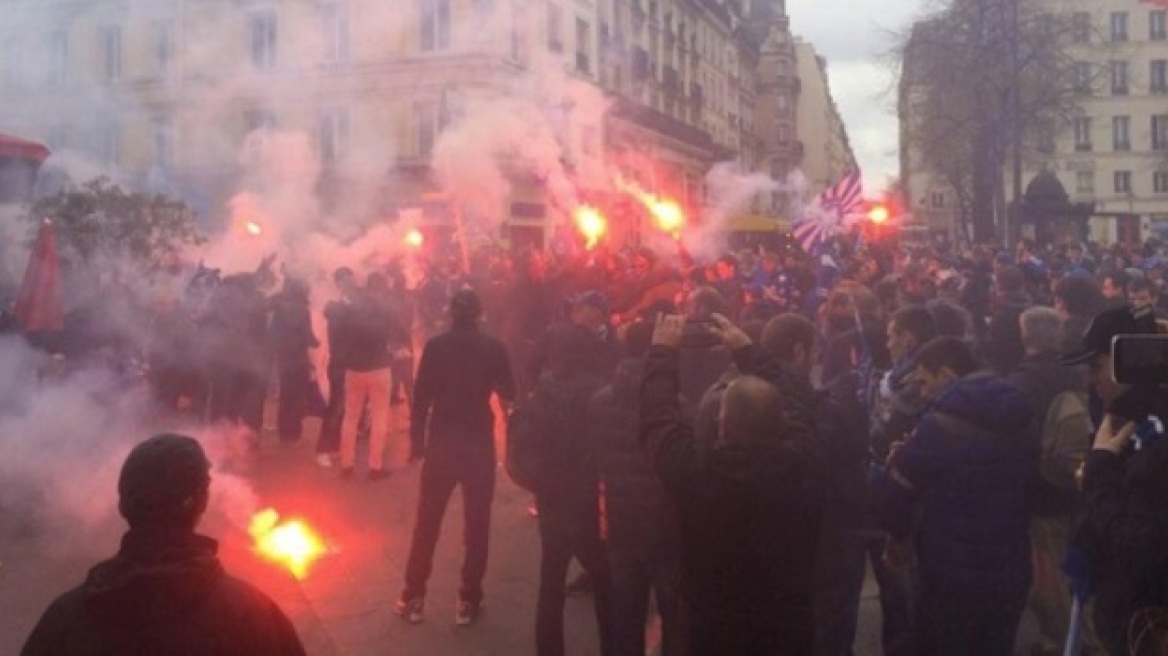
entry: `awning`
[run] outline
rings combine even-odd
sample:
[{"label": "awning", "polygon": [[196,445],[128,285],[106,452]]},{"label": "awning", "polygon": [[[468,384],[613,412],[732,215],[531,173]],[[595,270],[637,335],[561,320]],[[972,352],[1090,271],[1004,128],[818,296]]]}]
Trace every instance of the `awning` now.
[{"label": "awning", "polygon": [[47,147],[39,143],[20,139],[0,132],[0,158],[17,158],[33,160],[38,164],[42,163],[51,153]]},{"label": "awning", "polygon": [[725,225],[726,231],[735,232],[764,233],[785,232],[790,231],[790,221],[781,217],[752,214],[735,216],[729,219]]}]

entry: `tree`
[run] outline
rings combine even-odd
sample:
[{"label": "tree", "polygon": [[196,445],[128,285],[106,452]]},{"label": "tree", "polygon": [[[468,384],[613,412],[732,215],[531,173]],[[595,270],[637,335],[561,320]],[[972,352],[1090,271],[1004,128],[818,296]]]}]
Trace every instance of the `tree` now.
[{"label": "tree", "polygon": [[1075,25],[1072,14],[1049,12],[1042,0],[943,0],[943,5],[928,19],[918,22],[895,48],[901,74],[899,101],[907,132],[902,137],[902,148],[911,150],[925,169],[941,177],[955,192],[963,221],[972,221],[975,240],[989,240],[1001,226],[1005,213],[1005,166],[1012,155],[1015,161],[1014,199],[1020,194],[1020,161],[1040,154],[1051,136],[1079,115],[1082,89],[1072,84],[1075,63],[1072,48]]},{"label": "tree", "polygon": [[128,192],[103,177],[87,182],[79,189],[63,191],[37,201],[28,217],[36,222],[47,217],[55,222],[62,259],[74,269],[102,271],[109,266],[128,267],[146,275],[167,268],[185,248],[205,242],[195,227],[193,212],[181,201],[161,196]]}]

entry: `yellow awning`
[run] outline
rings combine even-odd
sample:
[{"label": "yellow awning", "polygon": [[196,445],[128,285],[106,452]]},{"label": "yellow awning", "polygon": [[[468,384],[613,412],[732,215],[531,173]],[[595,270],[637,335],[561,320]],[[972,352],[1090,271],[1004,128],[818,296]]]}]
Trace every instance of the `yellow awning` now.
[{"label": "yellow awning", "polygon": [[753,232],[758,233],[787,232],[790,228],[790,221],[781,217],[752,214],[733,216],[726,224],[726,230],[732,232]]}]

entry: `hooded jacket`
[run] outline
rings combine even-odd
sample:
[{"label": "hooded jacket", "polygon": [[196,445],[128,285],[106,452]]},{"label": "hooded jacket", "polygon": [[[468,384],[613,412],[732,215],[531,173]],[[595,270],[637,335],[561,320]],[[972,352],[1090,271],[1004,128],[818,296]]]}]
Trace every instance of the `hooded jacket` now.
[{"label": "hooded jacket", "polygon": [[126,656],[165,654],[177,656],[302,656],[305,652],[290,621],[273,601],[252,586],[225,573],[216,554],[218,544],[212,539],[182,531],[130,531],[124,536],[118,555],[92,568],[84,584],[59,597],[44,614],[23,647],[22,656],[81,656],[115,654]]},{"label": "hooded jacket", "polygon": [[816,550],[823,497],[806,444],[783,435],[742,436],[741,440],[711,448],[700,446],[682,415],[679,400],[677,349],[655,345],[648,354],[641,390],[640,434],[642,445],[680,514],[683,579],[689,610],[690,645],[694,654],[740,654],[803,655],[812,652],[813,634],[812,607]]},{"label": "hooded jacket", "polygon": [[[1005,379],[978,372],[958,380],[942,390],[923,415],[915,432],[895,454],[891,463],[897,478],[907,481],[912,487],[888,480],[884,516],[887,530],[899,541],[913,535],[920,564],[922,585],[935,590],[1010,600],[1027,590],[1031,576],[1029,524],[1033,483],[1039,455],[1038,445],[1025,437],[1031,422],[1030,403],[1023,392]],[[913,530],[914,505],[920,515]]]}]

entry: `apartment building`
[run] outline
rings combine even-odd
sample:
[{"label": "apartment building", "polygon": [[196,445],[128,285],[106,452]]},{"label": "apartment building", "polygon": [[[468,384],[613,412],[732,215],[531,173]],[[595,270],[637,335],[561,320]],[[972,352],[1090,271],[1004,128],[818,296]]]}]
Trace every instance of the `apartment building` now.
[{"label": "apartment building", "polygon": [[1082,94],[1080,114],[1042,149],[1047,151],[1025,163],[1024,179],[1029,180],[1043,170],[1054,172],[1073,202],[1094,203],[1095,214],[1090,221],[1090,238],[1104,243],[1139,242],[1155,234],[1168,239],[1168,8],[1164,3],[1135,0],[1061,0],[1056,4],[1061,11],[1070,12],[1073,25],[1071,50],[1076,58],[1073,83]]},{"label": "apartment building", "polygon": [[[1070,20],[1069,47],[1074,59],[1071,83],[1079,93],[1079,113],[1053,135],[1027,135],[1036,147],[1023,160],[1022,183],[1026,185],[1045,172],[1052,173],[1071,203],[1094,208],[1088,222],[1088,238],[1103,243],[1125,242],[1136,243],[1156,234],[1168,239],[1168,7],[1159,0],[1044,0],[1051,10]],[[920,155],[907,145],[917,122],[912,109],[924,91],[912,78],[912,61],[904,62],[900,90],[901,176],[906,192],[905,202],[915,220],[939,233],[954,231],[960,213],[955,193],[940,172],[925,170]],[[1012,172],[1008,163],[1003,173],[1004,188],[1009,189]],[[1042,187],[1059,191],[1046,175]],[[931,29],[928,22],[915,25],[915,32]],[[1029,236],[1033,229],[1026,228],[1019,234]]]},{"label": "apartment building", "polygon": [[826,189],[837,182],[857,165],[842,118],[830,90],[827,62],[809,42],[796,38],[794,46],[799,93],[796,100],[795,152],[800,155],[800,167],[812,191]]},{"label": "apartment building", "polygon": [[[403,209],[420,210],[432,224],[448,223],[452,210],[431,165],[432,150],[444,130],[491,98],[525,97],[543,110],[555,135],[565,171],[587,193],[594,182],[582,173],[613,167],[652,190],[680,198],[695,209],[701,205],[702,177],[713,162],[738,157],[748,168],[758,163],[758,141],[754,134],[754,68],[758,44],[742,36],[758,3],[729,0],[370,0],[160,0],[150,3],[67,0],[8,0],[0,22],[0,129],[45,141],[54,151],[79,153],[97,171],[107,169],[132,185],[204,199],[204,212],[221,213],[226,199],[250,183],[240,153],[247,137],[271,129],[305,135],[312,159],[299,165],[316,170],[314,184],[326,210],[343,206],[358,174],[384,171],[384,188],[375,201],[343,210],[379,218]],[[500,207],[488,209],[507,226],[502,237],[542,243],[558,217],[538,174],[505,166],[513,194]],[[591,94],[605,98],[607,113],[577,97]]]}]

